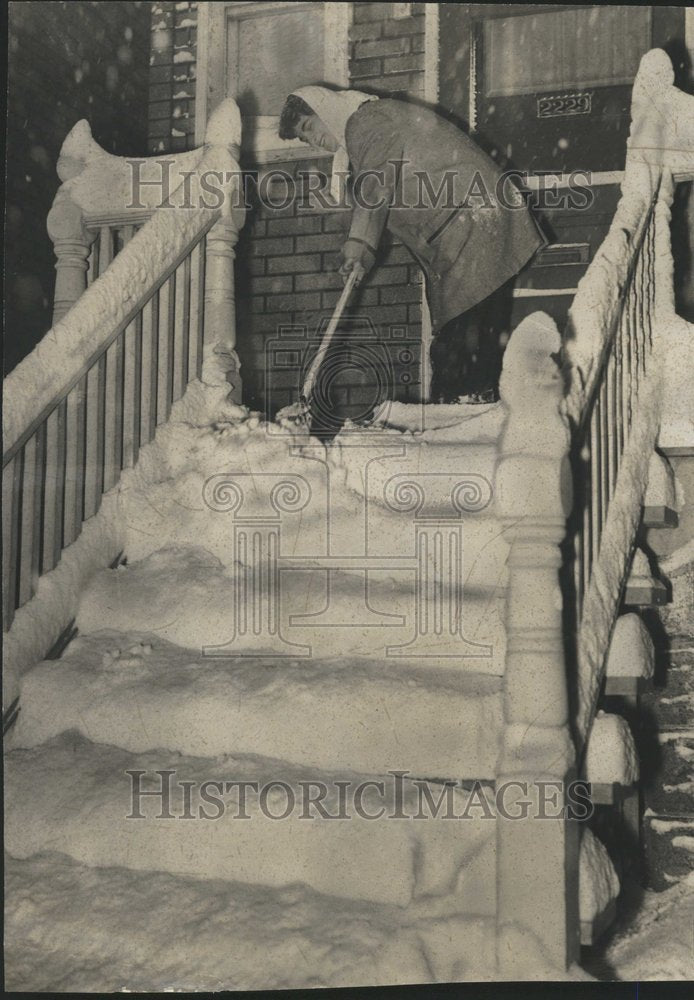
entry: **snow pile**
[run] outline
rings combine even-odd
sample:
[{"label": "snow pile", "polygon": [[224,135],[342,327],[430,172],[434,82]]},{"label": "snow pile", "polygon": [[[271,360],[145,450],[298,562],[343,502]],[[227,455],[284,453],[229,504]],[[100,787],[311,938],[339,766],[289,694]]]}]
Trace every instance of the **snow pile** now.
[{"label": "snow pile", "polygon": [[629,787],[639,779],[639,764],[634,740],[626,720],[620,716],[599,711],[594,721],[589,740],[585,760],[586,778],[590,783],[603,784],[617,783]]},{"label": "snow pile", "polygon": [[694,873],[690,873],[681,883],[661,893],[646,891],[640,901],[638,912],[633,922],[610,943],[604,958],[619,979],[629,981],[674,980],[694,980],[694,950],[692,946],[692,928],[694,924]]},{"label": "snow pile", "polygon": [[653,642],[647,627],[639,615],[635,613],[629,613],[619,617],[616,621],[610,642],[606,666],[606,675],[610,677],[635,677],[652,678],[654,670],[655,656]]},{"label": "snow pile", "polygon": [[[114,747],[93,743],[75,734],[66,734],[31,750],[14,750],[7,754],[5,788],[11,807],[5,815],[5,847],[13,857],[25,859],[46,850],[58,850],[87,865],[123,867],[145,872],[163,870],[179,875],[282,887],[299,881],[315,891],[344,898],[404,906],[426,897],[453,897],[457,913],[493,914],[495,907],[495,823],[477,810],[456,822],[450,817],[464,815],[469,798],[460,787],[450,787],[451,815],[427,813],[418,824],[411,817],[421,812],[422,791],[412,779],[402,779],[401,790],[390,780],[383,789],[367,777],[341,769],[337,775],[315,769],[307,771],[284,762],[255,756],[193,757],[162,751],[134,754]],[[320,809],[309,806],[305,782],[323,792]],[[168,796],[162,801],[162,782],[168,780]],[[171,771],[171,779],[162,778],[161,771]]]},{"label": "snow pile", "polygon": [[81,534],[63,553],[55,569],[39,578],[37,592],[31,600],[17,611],[10,630],[3,638],[3,701],[8,706],[19,692],[21,674],[44,657],[61,632],[76,614],[79,600],[89,579],[100,569],[110,564],[124,549],[128,540],[126,507],[124,501],[140,489],[148,478],[166,477],[168,467],[164,456],[170,445],[162,445],[176,437],[172,426],[208,426],[211,421],[222,423],[247,419],[248,411],[229,402],[229,385],[226,379],[226,354],[208,353],[203,365],[202,380],[191,384],[183,398],[173,405],[169,423],[159,428],[154,441],[141,450],[138,465],[133,469],[123,470],[119,484],[103,496],[100,510],[83,525]]},{"label": "snow pile", "polygon": [[581,922],[589,922],[603,913],[612,901],[616,899],[621,885],[606,849],[587,827],[583,832],[581,843],[579,861],[579,909]]},{"label": "snow pile", "polygon": [[[192,755],[215,756],[231,752],[280,758],[302,766],[380,774],[391,768],[434,777],[495,777],[501,719],[501,679],[450,671],[440,675],[414,665],[349,658],[245,657],[215,658],[178,647],[152,631],[140,630],[141,623],[159,621],[162,595],[168,590],[139,589],[135,570],[110,571],[115,580],[133,578],[124,590],[138,599],[127,606],[140,611],[131,631],[78,634],[60,659],[39,664],[23,677],[21,712],[12,734],[12,746],[33,747],[71,728],[93,739],[135,752],[165,749]],[[192,612],[205,607],[192,599]],[[168,589],[176,591],[176,576]]]},{"label": "snow pile", "polygon": [[470,442],[497,442],[505,417],[505,410],[501,403],[473,405],[405,403],[386,400],[375,409],[372,421],[374,427],[381,427],[426,434],[431,431],[450,430],[457,435],[458,439]]},{"label": "snow pile", "polygon": [[489,978],[494,965],[494,930],[489,919],[419,914],[382,904],[361,904],[324,896],[298,884],[278,889],[231,882],[176,877],[158,871],[142,874],[121,868],[90,868],[54,852],[22,861],[6,859],[5,973],[7,989],[19,991],[78,992],[109,992],[123,989],[144,992],[173,988],[193,991],[227,989],[238,990],[383,985]]}]

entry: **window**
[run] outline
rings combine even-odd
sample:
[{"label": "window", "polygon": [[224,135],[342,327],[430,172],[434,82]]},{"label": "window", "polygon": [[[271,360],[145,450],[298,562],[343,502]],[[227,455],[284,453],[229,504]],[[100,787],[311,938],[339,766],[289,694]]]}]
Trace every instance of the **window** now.
[{"label": "window", "polygon": [[487,20],[484,24],[484,94],[489,97],[504,97],[553,90],[631,84],[636,74],[641,56],[649,49],[651,32],[649,7],[604,6],[533,13]]},{"label": "window", "polygon": [[302,85],[322,83],[348,87],[348,29],[350,5],[346,3],[320,2],[227,2],[200,4],[198,85],[196,89],[196,139],[201,142],[208,113],[226,96],[234,96],[243,115],[243,148],[260,162],[307,156],[307,147],[298,141],[282,142],[277,135],[279,115],[287,95]]}]

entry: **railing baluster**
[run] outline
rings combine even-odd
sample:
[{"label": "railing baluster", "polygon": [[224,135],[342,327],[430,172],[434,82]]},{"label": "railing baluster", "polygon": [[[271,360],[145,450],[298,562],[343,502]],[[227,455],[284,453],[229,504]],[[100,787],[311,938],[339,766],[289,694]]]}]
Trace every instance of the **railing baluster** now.
[{"label": "railing baluster", "polygon": [[[5,460],[3,475],[3,571],[5,628],[10,628],[15,610],[33,597],[40,575],[55,569],[63,550],[79,536],[84,521],[98,512],[103,494],[117,485],[122,468],[135,465],[141,446],[153,438],[157,424],[167,421],[174,400],[182,397],[189,380],[201,373],[202,361],[205,257],[203,236],[187,252],[159,288],[152,291],[128,326],[121,330],[99,356],[64,391],[12,447]],[[114,257],[115,228],[102,224],[90,259],[91,279],[96,280]],[[125,245],[136,232],[136,225],[121,226],[118,237]]]},{"label": "railing baluster", "polygon": [[98,275],[100,276],[105,272],[112,261],[114,256],[113,247],[113,233],[110,226],[105,225],[100,228],[99,236],[98,263]]},{"label": "railing baluster", "polygon": [[[583,596],[590,580],[592,570],[593,560],[592,513],[590,482],[587,478],[584,491],[585,497],[582,519],[582,553],[583,557],[582,584],[577,620],[580,621],[583,602]],[[588,478],[590,475],[590,466],[588,463],[587,470]]]},{"label": "railing baluster", "polygon": [[97,237],[91,245],[91,247],[88,259],[87,282],[88,286],[92,284],[94,280],[100,275],[99,266],[99,251],[100,241]]},{"label": "railing baluster", "polygon": [[607,380],[603,380],[600,386],[599,394],[600,404],[600,425],[601,447],[600,451],[601,461],[599,471],[599,476],[601,495],[601,536],[610,500],[609,478],[610,456],[611,443],[609,436],[607,389]]},{"label": "railing baluster", "polygon": [[104,492],[110,490],[118,481],[122,465],[123,380],[123,338],[121,333],[106,351],[105,425],[104,444]]},{"label": "railing baluster", "polygon": [[608,496],[610,500],[614,492],[617,475],[619,446],[617,432],[616,369],[616,361],[615,348],[613,348],[608,357],[605,386],[606,390],[606,402],[608,454],[608,478],[607,482]]},{"label": "railing baluster", "polygon": [[127,468],[132,466],[136,460],[139,451],[140,421],[142,342],[141,338],[142,326],[142,315],[140,312],[124,331],[124,377],[123,400],[123,440],[122,467]]},{"label": "railing baluster", "polygon": [[190,315],[190,258],[186,257],[182,264],[176,269],[174,276],[175,297],[174,318],[174,346],[172,401],[180,399],[186,387],[188,378],[188,354]]},{"label": "railing baluster", "polygon": [[67,402],[63,399],[46,420],[46,462],[43,515],[42,573],[48,572],[56,566],[59,560],[63,541],[63,519],[66,466],[66,416]]},{"label": "railing baluster", "polygon": [[3,510],[2,514],[3,530],[3,621],[4,629],[8,630],[13,620],[17,601],[19,542],[19,532],[21,509],[21,488],[23,472],[23,450],[3,467]]},{"label": "railing baluster", "polygon": [[21,516],[19,566],[18,605],[21,606],[33,597],[38,580],[40,560],[41,526],[41,496],[42,492],[45,438],[45,424],[29,439],[24,448],[23,470],[21,492]]},{"label": "railing baluster", "polygon": [[140,444],[145,445],[153,439],[156,426],[157,365],[158,308],[159,304],[158,296],[156,295],[143,307],[141,340],[142,344],[141,369]]},{"label": "railing baluster", "polygon": [[117,229],[117,239],[119,252],[124,248],[133,237],[135,230],[134,225],[125,225]]},{"label": "railing baluster", "polygon": [[191,275],[190,292],[190,318],[188,368],[188,379],[201,378],[203,355],[203,317],[204,295],[204,240],[193,248],[190,259],[190,271]]},{"label": "railing baluster", "polygon": [[104,477],[105,390],[106,357],[103,355],[87,374],[86,425],[84,514],[85,519],[94,515],[100,507]]},{"label": "railing baluster", "polygon": [[592,544],[592,564],[594,565],[598,558],[602,524],[602,495],[600,483],[600,471],[602,463],[602,452],[600,402],[599,396],[596,400],[590,423],[591,441],[590,447],[591,461],[591,475],[590,479],[591,497],[591,516],[592,526],[591,530]]},{"label": "railing baluster", "polygon": [[80,533],[84,511],[83,507],[85,444],[85,379],[83,379],[68,393],[66,416],[66,469],[64,493],[63,530],[63,547],[70,545]]},{"label": "railing baluster", "polygon": [[166,421],[170,413],[173,389],[174,335],[174,279],[172,275],[160,289],[159,294],[158,378],[157,383],[157,425]]}]

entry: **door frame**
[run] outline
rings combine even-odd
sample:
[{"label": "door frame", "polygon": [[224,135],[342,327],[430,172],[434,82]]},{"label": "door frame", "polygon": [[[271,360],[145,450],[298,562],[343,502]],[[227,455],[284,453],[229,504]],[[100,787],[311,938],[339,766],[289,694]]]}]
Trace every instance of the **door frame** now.
[{"label": "door frame", "polygon": [[[207,122],[211,113],[226,96],[227,64],[227,40],[226,23],[230,12],[242,6],[237,2],[211,2],[207,0],[198,4],[198,19],[195,112],[195,145],[204,145]],[[323,2],[325,22],[324,69],[324,81],[345,87],[349,87],[349,28],[352,12],[352,3]],[[279,140],[277,136],[278,116],[260,116],[255,120],[251,142],[247,136],[244,149],[255,163],[306,159],[306,145],[298,140]],[[295,4],[287,2],[263,2],[262,7],[266,10],[292,8]]]}]

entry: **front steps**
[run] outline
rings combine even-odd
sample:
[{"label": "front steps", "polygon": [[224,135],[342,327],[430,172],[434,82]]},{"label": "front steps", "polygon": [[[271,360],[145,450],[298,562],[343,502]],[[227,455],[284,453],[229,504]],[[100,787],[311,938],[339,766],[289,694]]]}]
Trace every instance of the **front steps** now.
[{"label": "front steps", "polygon": [[[8,991],[112,993],[123,990],[149,992],[170,989],[189,991],[296,989],[458,981],[475,978],[494,967],[494,927],[488,918],[462,920],[453,916],[414,915],[402,907],[339,901],[298,885],[277,889],[219,880],[202,880],[156,871],[146,874],[125,868],[89,868],[62,854],[47,853],[22,861],[6,857],[5,986]],[[260,956],[258,942],[266,942]]]},{"label": "front steps", "polygon": [[[337,897],[404,907],[426,899],[449,900],[452,913],[490,916],[495,912],[495,823],[490,805],[487,818],[478,818],[480,808],[464,817],[467,798],[463,790],[450,788],[451,815],[446,816],[448,801],[440,816],[429,815],[419,787],[407,778],[397,785],[391,780],[382,791],[370,777],[341,770],[337,775],[256,756],[194,757],[159,750],[138,754],[93,742],[68,732],[36,748],[11,752],[6,763],[5,788],[12,807],[5,819],[5,847],[12,857],[23,860],[46,850],[60,851],[89,866],[127,868],[143,872],[167,870],[170,874],[281,887],[300,882],[314,891]],[[321,802],[311,807],[309,795]]]},{"label": "front steps", "polygon": [[138,753],[160,748],[192,755],[216,756],[228,753],[256,754],[291,761],[301,766],[382,774],[389,768],[434,778],[472,777],[491,780],[495,775],[501,719],[501,678],[479,673],[421,670],[426,661],[292,658],[254,657],[215,658],[177,647],[155,635],[128,636],[111,632],[76,637],[59,661],[47,661],[31,670],[23,680],[22,710],[12,733],[12,746],[33,747],[71,728],[90,738]]}]

